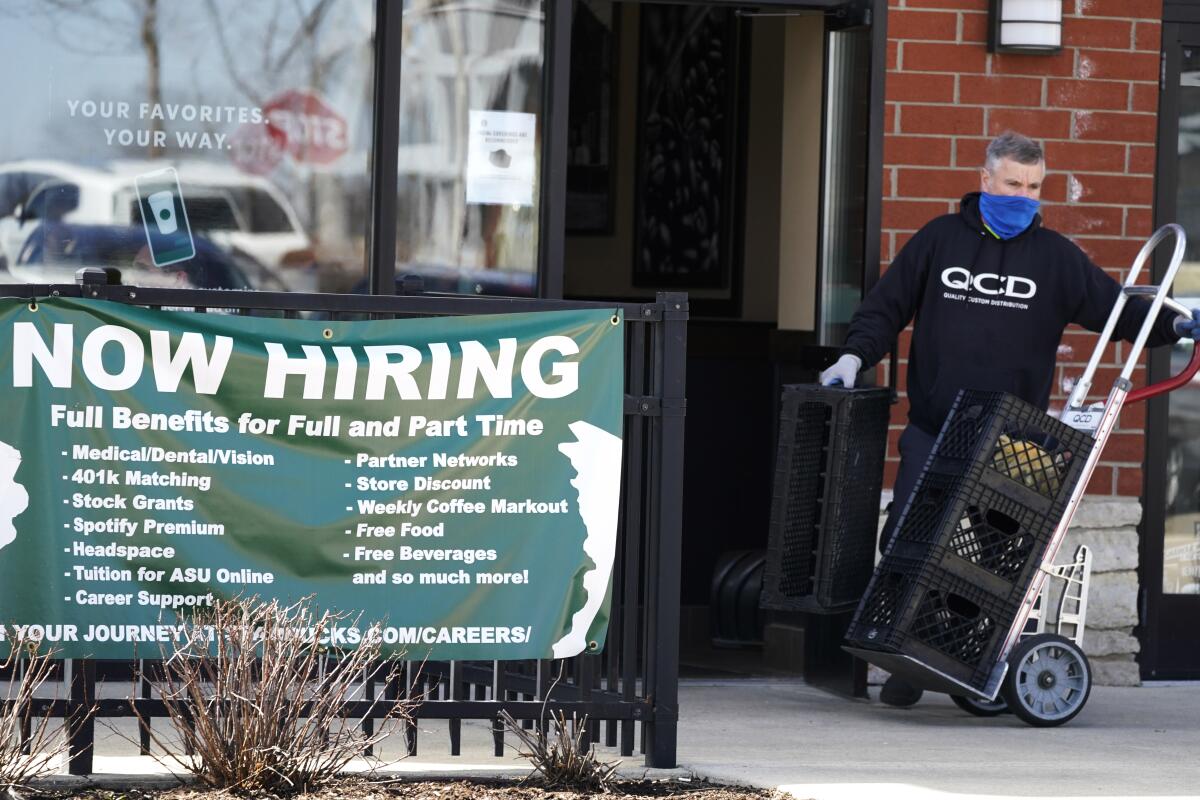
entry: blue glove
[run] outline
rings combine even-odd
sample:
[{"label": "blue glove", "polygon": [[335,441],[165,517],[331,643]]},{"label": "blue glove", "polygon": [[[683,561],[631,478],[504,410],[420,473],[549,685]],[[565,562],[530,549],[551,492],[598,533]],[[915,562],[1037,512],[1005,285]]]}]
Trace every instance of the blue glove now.
[{"label": "blue glove", "polygon": [[1182,338],[1186,337],[1200,342],[1200,308],[1193,309],[1190,317],[1178,316],[1173,323],[1174,330],[1177,335]]}]

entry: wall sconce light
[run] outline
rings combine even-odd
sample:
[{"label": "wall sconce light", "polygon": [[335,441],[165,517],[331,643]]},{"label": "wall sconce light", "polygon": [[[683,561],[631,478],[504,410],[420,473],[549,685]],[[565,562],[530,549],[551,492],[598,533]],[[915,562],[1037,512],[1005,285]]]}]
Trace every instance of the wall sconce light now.
[{"label": "wall sconce light", "polygon": [[1060,51],[1062,46],[1062,0],[990,0],[988,51],[993,52],[1049,55]]}]

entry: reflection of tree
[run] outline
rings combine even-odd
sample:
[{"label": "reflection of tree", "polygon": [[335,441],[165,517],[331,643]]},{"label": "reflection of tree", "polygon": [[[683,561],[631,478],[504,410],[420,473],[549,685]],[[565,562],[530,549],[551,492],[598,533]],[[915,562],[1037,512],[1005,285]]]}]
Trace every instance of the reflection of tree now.
[{"label": "reflection of tree", "polygon": [[[338,62],[354,50],[349,43],[325,53],[318,46],[324,23],[337,0],[318,0],[312,8],[305,10],[298,1],[277,0],[273,10],[264,15],[267,22],[265,30],[253,30],[253,38],[261,57],[252,80],[244,75],[237,64],[238,59],[227,28],[227,21],[237,18],[218,9],[218,0],[205,0],[205,8],[215,32],[224,67],[232,82],[249,102],[261,106],[266,100],[264,93],[279,90],[280,78],[295,72],[295,62],[302,56],[307,58],[308,86],[321,89],[327,75]],[[281,32],[279,21],[290,16],[284,5],[291,8],[295,18],[295,29],[289,33]]]},{"label": "reflection of tree", "polygon": [[[401,159],[401,201],[398,211],[399,236],[412,248],[406,257],[461,268],[489,265],[512,266],[505,255],[515,244],[536,246],[536,209],[469,206],[465,203],[469,146],[469,114],[471,109],[540,112],[543,19],[542,4],[531,0],[463,2],[456,0],[410,0],[404,5],[401,152],[407,151],[412,160]],[[502,247],[497,233],[503,229],[525,237],[519,243],[512,237]],[[532,270],[532,260],[519,264],[516,269]]]},{"label": "reflection of tree", "polygon": [[[159,0],[33,0],[30,8],[45,18],[51,32],[63,46],[85,55],[103,56],[127,50],[133,45],[139,46],[146,56],[146,75],[147,101],[153,105],[162,103],[159,21]],[[155,144],[157,133],[164,131],[164,120],[152,117],[150,123],[152,133],[146,154],[150,158],[161,157],[163,149]]]},{"label": "reflection of tree", "polygon": [[[268,10],[266,2],[258,1],[263,26],[247,25],[239,12],[241,1],[204,0],[204,8],[221,54],[221,63],[230,80],[248,104],[262,108],[282,88],[297,88],[303,86],[325,94],[342,63],[361,53],[365,42],[359,38],[330,36],[338,30],[339,18],[335,11],[346,12],[348,3],[343,0],[317,0],[306,7],[304,0],[276,0]],[[305,217],[314,220],[319,203],[319,176],[309,169],[304,177]],[[367,81],[365,103],[371,103],[370,93],[372,88]],[[255,64],[251,59],[254,53],[260,54]]]}]

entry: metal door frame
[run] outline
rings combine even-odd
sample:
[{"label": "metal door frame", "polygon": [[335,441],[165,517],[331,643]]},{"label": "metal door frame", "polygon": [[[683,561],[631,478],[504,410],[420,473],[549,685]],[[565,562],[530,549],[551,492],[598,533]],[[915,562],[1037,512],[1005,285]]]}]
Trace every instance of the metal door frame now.
[{"label": "metal door frame", "polygon": [[[1141,647],[1138,659],[1142,679],[1200,679],[1200,637],[1193,623],[1200,611],[1200,596],[1165,594],[1162,589],[1166,504],[1169,402],[1166,395],[1148,400],[1146,424],[1146,455],[1143,474],[1143,516],[1139,528],[1139,559],[1138,626],[1135,630]],[[1177,218],[1176,173],[1181,48],[1188,41],[1200,48],[1200,9],[1192,5],[1174,5],[1168,0],[1164,13],[1162,38],[1154,216],[1156,228]],[[1170,353],[1166,347],[1149,351],[1149,382],[1170,376]],[[1166,257],[1159,257],[1154,264],[1153,276],[1157,282],[1166,268]]]}]

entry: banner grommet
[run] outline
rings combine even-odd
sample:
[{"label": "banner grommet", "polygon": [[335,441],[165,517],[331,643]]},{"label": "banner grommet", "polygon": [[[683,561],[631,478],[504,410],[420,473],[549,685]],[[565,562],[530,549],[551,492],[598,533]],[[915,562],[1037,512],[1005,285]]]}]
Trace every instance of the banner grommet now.
[{"label": "banner grommet", "polygon": [[31,312],[36,312],[39,310],[39,306],[36,300],[31,300],[28,305],[28,307]]},{"label": "banner grommet", "polygon": [[323,337],[328,340],[333,338],[333,333],[332,329],[325,328],[322,333]]}]

